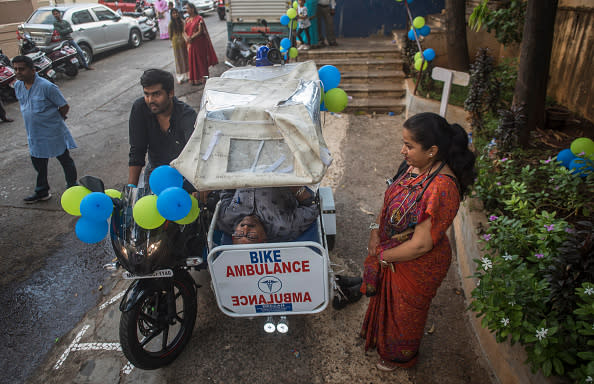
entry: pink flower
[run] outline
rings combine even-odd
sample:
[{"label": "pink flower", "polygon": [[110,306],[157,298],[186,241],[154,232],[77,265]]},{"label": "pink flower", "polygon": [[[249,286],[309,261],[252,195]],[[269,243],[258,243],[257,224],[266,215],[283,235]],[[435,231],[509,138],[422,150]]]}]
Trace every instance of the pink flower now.
[{"label": "pink flower", "polygon": [[554,230],[554,224],[549,224],[551,225],[544,225],[544,226],[549,232]]},{"label": "pink flower", "polygon": [[491,215],[490,217],[489,215],[489,220],[492,221],[494,221],[498,219],[499,217],[495,215]]},{"label": "pink flower", "polygon": [[565,227],[565,232],[568,233],[575,233],[575,229],[568,227],[566,229]]},{"label": "pink flower", "polygon": [[545,164],[547,164],[551,162],[552,160],[550,156],[549,156],[547,160],[544,161]]},{"label": "pink flower", "polygon": [[502,162],[504,162],[508,160],[508,158],[503,158],[499,161]]},{"label": "pink flower", "polygon": [[483,240],[488,241],[490,240],[492,236],[489,234],[484,234],[481,236]]},{"label": "pink flower", "polygon": [[544,255],[539,253],[538,253],[534,255],[537,257],[535,258],[540,259],[544,257]]},{"label": "pink flower", "polygon": [[495,183],[497,186],[501,186],[501,182],[497,182]]}]

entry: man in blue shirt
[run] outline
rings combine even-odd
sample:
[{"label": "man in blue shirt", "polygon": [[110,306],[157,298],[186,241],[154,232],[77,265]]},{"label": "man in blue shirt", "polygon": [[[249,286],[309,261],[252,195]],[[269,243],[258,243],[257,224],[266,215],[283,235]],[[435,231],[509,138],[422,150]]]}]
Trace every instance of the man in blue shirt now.
[{"label": "man in blue shirt", "polygon": [[41,77],[35,73],[32,58],[25,56],[16,56],[12,61],[16,77],[15,90],[16,96],[19,101],[22,114],[24,119],[30,153],[33,166],[37,172],[37,180],[34,194],[24,199],[25,203],[34,203],[40,201],[47,200],[51,197],[47,174],[48,159],[56,156],[63,168],[68,188],[77,184],[77,173],[75,165],[68,151],[77,147],[64,121],[69,110],[69,105],[56,85]]}]

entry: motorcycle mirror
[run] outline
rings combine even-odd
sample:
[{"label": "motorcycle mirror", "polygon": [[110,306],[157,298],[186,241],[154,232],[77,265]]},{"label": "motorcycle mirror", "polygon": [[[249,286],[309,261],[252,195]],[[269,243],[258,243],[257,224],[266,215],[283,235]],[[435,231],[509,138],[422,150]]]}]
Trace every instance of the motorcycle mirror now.
[{"label": "motorcycle mirror", "polygon": [[88,189],[93,192],[104,192],[105,188],[104,189],[104,184],[102,180],[98,178],[93,176],[88,176],[86,175],[79,179],[80,184]]},{"label": "motorcycle mirror", "polygon": [[261,19],[260,22],[263,26],[267,27],[267,21],[265,19]]}]

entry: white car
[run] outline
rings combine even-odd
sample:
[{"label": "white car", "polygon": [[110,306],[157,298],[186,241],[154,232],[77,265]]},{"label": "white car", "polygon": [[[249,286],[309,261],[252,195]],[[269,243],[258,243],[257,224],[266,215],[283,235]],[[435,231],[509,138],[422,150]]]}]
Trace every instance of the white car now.
[{"label": "white car", "polygon": [[67,4],[69,5],[47,6],[38,8],[33,13],[24,23],[18,26],[17,33],[18,37],[29,34],[33,42],[41,49],[46,50],[57,46],[60,41],[60,37],[53,25],[55,19],[51,13],[54,8],[59,10],[62,14],[62,18],[71,24],[73,31],[72,36],[83,52],[87,63],[92,63],[94,55],[125,45],[135,48],[142,44],[142,35],[140,26],[137,20],[130,17],[122,16],[102,4]]},{"label": "white car", "polygon": [[213,0],[189,0],[196,8],[199,14],[203,14],[214,11],[216,8],[216,2]]}]

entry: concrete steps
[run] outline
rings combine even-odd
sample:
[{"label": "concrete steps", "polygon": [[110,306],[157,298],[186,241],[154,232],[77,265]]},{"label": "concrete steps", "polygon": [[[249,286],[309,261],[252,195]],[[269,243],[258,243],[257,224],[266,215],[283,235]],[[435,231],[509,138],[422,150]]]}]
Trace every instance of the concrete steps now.
[{"label": "concrete steps", "polygon": [[345,112],[373,112],[401,114],[405,108],[404,99],[406,92],[404,84],[403,62],[401,56],[401,50],[394,42],[386,38],[344,39],[338,39],[339,46],[305,50],[300,50],[297,60],[301,61],[314,60],[318,68],[327,65],[333,65],[341,71],[341,82],[339,86],[349,95],[349,103]]}]

